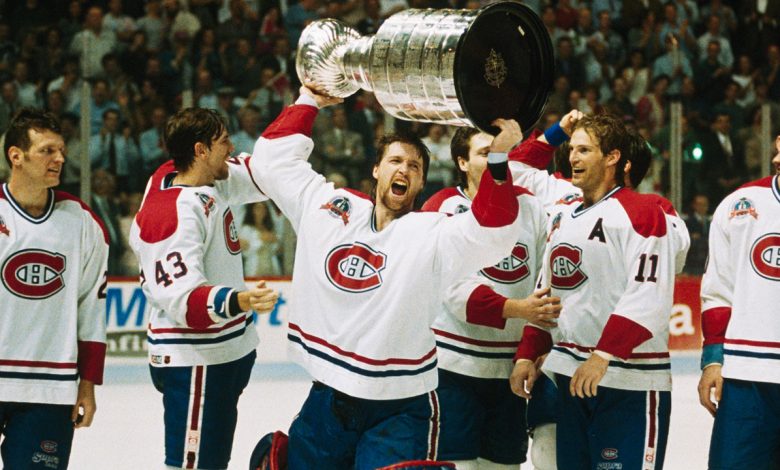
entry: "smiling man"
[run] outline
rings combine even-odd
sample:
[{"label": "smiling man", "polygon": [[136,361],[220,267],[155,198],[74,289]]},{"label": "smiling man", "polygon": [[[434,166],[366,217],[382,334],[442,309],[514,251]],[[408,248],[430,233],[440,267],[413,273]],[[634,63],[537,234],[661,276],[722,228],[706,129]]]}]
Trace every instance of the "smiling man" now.
[{"label": "smiling man", "polygon": [[81,201],[70,195],[51,189],[58,185],[65,158],[65,146],[56,118],[51,114],[32,109],[22,109],[11,122],[5,136],[4,150],[11,169],[10,179],[0,192],[0,353],[0,428],[2,432],[2,457],[5,468],[67,468],[75,428],[91,426],[96,407],[94,385],[102,383],[105,349],[105,296],[108,237],[98,219]]},{"label": "smiling man", "polygon": [[662,468],[668,433],[671,393],[671,375],[668,348],[668,320],[671,309],[676,261],[684,256],[689,244],[687,232],[673,227],[674,219],[667,215],[655,197],[638,194],[621,185],[632,140],[621,121],[609,115],[586,116],[577,122],[570,144],[569,160],[572,168],[572,184],[582,191],[582,198],[562,200],[553,207],[540,285],[552,287],[552,295],[560,296],[563,308],[556,328],[550,331],[527,325],[516,356],[517,362],[512,377],[513,389],[522,396],[528,397],[537,373],[534,361],[551,350],[543,368],[554,374],[558,389],[557,462],[558,468],[573,469],[622,468],[631,469]]},{"label": "smiling man", "polygon": [[154,385],[163,395],[165,430],[166,465],[172,468],[224,469],[228,466],[237,416],[238,399],[247,384],[256,355],[255,350],[258,340],[251,311],[269,312],[279,296],[261,282],[246,291],[238,235],[230,206],[265,200],[248,169],[249,155],[229,158],[234,149],[222,119],[215,111],[195,108],[178,111],[166,124],[164,139],[172,160],[163,164],[150,178],[143,203],[131,228],[130,245],[139,260],[143,290],[152,305],[148,332],[150,371]]},{"label": "smiling man", "polygon": [[286,109],[257,141],[250,165],[262,188],[290,219],[299,237],[292,285],[296,302],[289,316],[289,346],[292,357],[316,380],[302,409],[290,428],[288,464],[291,470],[326,469],[374,469],[409,460],[434,460],[437,455],[439,420],[435,340],[430,328],[435,316],[441,290],[457,279],[502,259],[514,245],[519,224],[517,199],[509,179],[506,154],[517,139],[504,119],[494,123],[503,130],[490,145],[497,181],[486,171],[470,212],[450,217],[444,214],[412,212],[415,198],[423,188],[429,161],[428,150],[417,138],[386,136],[380,143],[373,173],[376,183],[376,199],[347,189],[335,189],[305,161],[314,147],[309,136],[319,107],[339,102],[303,88],[297,104]]}]

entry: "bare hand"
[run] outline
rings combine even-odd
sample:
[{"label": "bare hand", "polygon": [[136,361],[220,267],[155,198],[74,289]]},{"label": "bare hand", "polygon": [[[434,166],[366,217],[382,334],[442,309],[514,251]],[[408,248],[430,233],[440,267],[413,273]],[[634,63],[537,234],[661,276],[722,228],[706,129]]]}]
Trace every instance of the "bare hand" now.
[{"label": "bare hand", "polygon": [[568,113],[561,118],[560,122],[560,126],[568,136],[572,135],[574,131],[574,127],[577,122],[585,116],[580,110],[574,109]]},{"label": "bare hand", "polygon": [[514,394],[527,399],[531,399],[531,391],[535,382],[539,375],[534,362],[525,359],[521,359],[516,362],[509,379],[511,388]]},{"label": "bare hand", "polygon": [[698,386],[699,398],[700,402],[714,418],[717,410],[718,403],[721,399],[723,382],[721,365],[710,365],[703,370]]},{"label": "bare hand", "polygon": [[515,120],[498,118],[491,123],[494,126],[499,127],[500,131],[493,141],[490,148],[490,152],[503,153],[507,153],[523,139],[522,131],[519,124]]},{"label": "bare hand", "polygon": [[597,396],[597,389],[598,385],[606,373],[609,362],[597,354],[592,353],[590,357],[581,365],[577,369],[570,382],[570,395],[580,397],[578,398],[593,397]]},{"label": "bare hand", "polygon": [[239,303],[242,311],[248,311],[253,310],[259,313],[268,313],[272,311],[278,299],[279,292],[265,286],[265,281],[260,280],[254,287],[247,291],[239,292]]},{"label": "bare hand", "polygon": [[342,98],[333,97],[320,93],[305,85],[302,85],[299,90],[301,94],[305,94],[311,96],[315,101],[320,109],[328,106],[338,104],[343,102]]},{"label": "bare hand", "polygon": [[504,306],[503,316],[506,318],[522,318],[534,324],[543,328],[552,328],[558,325],[555,320],[559,317],[562,308],[559,297],[547,297],[550,292],[551,288],[545,288],[534,292],[524,299],[508,299]]},{"label": "bare hand", "polygon": [[85,379],[81,379],[78,386],[77,399],[73,407],[71,415],[71,420],[74,424],[75,428],[89,427],[92,423],[96,410],[96,403],[94,391],[94,383]]}]

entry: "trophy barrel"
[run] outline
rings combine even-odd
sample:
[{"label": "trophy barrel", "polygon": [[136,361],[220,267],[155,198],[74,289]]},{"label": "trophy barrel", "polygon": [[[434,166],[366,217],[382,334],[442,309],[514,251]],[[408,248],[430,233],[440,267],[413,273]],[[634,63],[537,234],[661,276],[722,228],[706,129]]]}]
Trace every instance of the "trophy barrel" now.
[{"label": "trophy barrel", "polygon": [[550,38],[540,19],[530,8],[515,2],[499,2],[477,10],[405,10],[388,18],[373,37],[360,37],[356,31],[335,20],[319,20],[309,25],[302,34],[296,65],[301,82],[333,96],[347,97],[361,88],[375,93],[378,101],[389,114],[401,119],[464,126],[475,126],[492,134],[499,130],[490,124],[497,118],[513,118],[525,129],[531,128],[541,116],[553,83],[554,61]]}]

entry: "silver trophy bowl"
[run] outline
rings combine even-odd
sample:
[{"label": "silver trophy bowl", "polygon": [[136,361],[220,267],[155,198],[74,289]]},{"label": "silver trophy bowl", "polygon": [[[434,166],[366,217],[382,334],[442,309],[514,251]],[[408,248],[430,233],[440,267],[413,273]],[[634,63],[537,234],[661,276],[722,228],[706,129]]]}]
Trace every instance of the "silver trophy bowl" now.
[{"label": "silver trophy bowl", "polygon": [[302,83],[324,94],[345,98],[362,89],[373,92],[381,105],[391,115],[400,119],[460,126],[474,126],[492,133],[498,132],[490,123],[497,118],[514,118],[525,129],[530,129],[541,116],[553,83],[554,61],[550,38],[540,19],[530,8],[516,2],[498,2],[478,10],[456,10],[408,9],[388,18],[374,36],[362,36],[355,30],[338,20],[326,19],[315,21],[305,28],[300,39],[296,63],[297,73]]}]

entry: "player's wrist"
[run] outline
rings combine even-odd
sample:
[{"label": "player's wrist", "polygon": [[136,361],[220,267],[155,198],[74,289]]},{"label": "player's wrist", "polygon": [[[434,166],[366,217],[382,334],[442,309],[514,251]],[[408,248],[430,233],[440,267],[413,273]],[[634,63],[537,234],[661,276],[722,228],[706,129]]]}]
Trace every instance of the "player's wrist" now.
[{"label": "player's wrist", "polygon": [[600,350],[594,350],[592,354],[608,362],[612,360],[614,356],[611,354],[607,352]]},{"label": "player's wrist", "polygon": [[569,136],[560,124],[560,122],[557,122],[545,130],[543,135],[548,144],[552,146],[558,146],[565,142],[569,139]]}]

